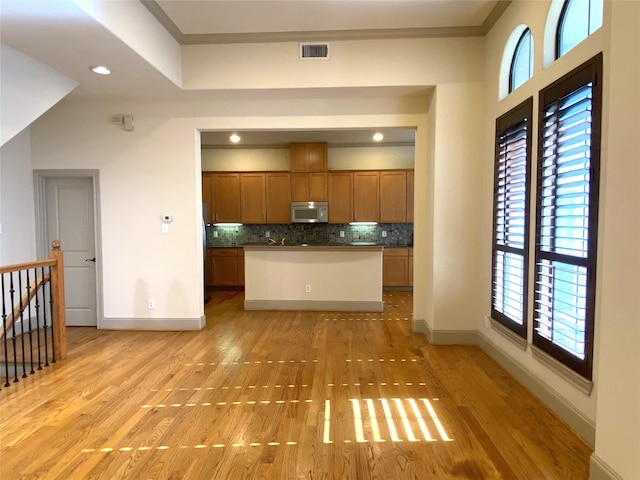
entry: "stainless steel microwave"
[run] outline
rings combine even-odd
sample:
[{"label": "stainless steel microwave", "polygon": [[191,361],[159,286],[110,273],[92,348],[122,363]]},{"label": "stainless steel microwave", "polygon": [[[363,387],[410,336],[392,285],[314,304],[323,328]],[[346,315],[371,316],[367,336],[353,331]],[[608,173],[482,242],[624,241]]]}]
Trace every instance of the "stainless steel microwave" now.
[{"label": "stainless steel microwave", "polygon": [[328,223],[328,202],[291,202],[291,223]]}]

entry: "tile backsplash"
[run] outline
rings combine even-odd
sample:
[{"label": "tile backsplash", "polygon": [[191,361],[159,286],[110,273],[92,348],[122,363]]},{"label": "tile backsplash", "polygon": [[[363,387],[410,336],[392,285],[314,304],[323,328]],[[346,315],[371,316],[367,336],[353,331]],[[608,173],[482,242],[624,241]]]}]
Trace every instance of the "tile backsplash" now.
[{"label": "tile backsplash", "polygon": [[[233,247],[248,244],[267,244],[271,238],[279,243],[284,238],[286,244],[313,243],[325,244],[330,243],[350,243],[359,242],[376,243],[391,247],[396,246],[413,246],[413,224],[401,223],[393,223],[391,224],[363,225],[335,224],[288,224],[221,226],[207,225],[206,230],[208,247]],[[342,231],[345,236],[340,236]]]}]

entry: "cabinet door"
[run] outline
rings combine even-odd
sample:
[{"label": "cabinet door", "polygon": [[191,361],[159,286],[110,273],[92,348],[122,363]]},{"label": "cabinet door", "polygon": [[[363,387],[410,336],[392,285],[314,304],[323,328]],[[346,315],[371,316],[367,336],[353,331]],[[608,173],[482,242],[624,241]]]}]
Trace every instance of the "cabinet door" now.
[{"label": "cabinet door", "polygon": [[408,279],[409,268],[408,267],[408,248],[385,248],[383,252],[383,286],[406,286],[409,284]]},{"label": "cabinet door", "polygon": [[409,286],[413,286],[413,248],[409,248],[408,265],[408,284]]},{"label": "cabinet door", "polygon": [[309,177],[307,173],[291,173],[291,202],[301,202],[308,201],[309,197]]},{"label": "cabinet door", "polygon": [[241,222],[245,224],[264,224],[266,221],[266,209],[265,174],[261,173],[242,173],[240,177],[241,207]]},{"label": "cabinet door", "polygon": [[353,173],[349,172],[330,172],[328,180],[328,193],[329,215],[329,223],[339,224],[350,223],[353,219]]},{"label": "cabinet door", "polygon": [[407,186],[406,190],[407,194],[407,204],[406,223],[414,223],[414,171],[410,170],[411,171],[407,171]]},{"label": "cabinet door", "polygon": [[318,201],[327,202],[327,173],[308,173],[309,194],[308,201]]},{"label": "cabinet door", "polygon": [[246,285],[245,284],[244,259],[244,249],[238,247],[237,256],[237,285],[242,286]]},{"label": "cabinet door", "polygon": [[225,257],[213,256],[213,282],[214,286],[237,286],[237,257]]},{"label": "cabinet door", "polygon": [[291,175],[287,172],[281,173],[266,173],[267,216],[267,223],[272,224],[288,224],[291,220],[291,211],[290,207],[291,199]]},{"label": "cabinet door", "polygon": [[307,148],[307,144],[301,143],[290,143],[290,150],[291,172],[307,172],[308,170]]},{"label": "cabinet door", "polygon": [[406,222],[406,171],[380,171],[380,223],[402,223]]},{"label": "cabinet door", "polygon": [[379,221],[379,171],[359,171],[353,173],[353,181],[354,193],[353,197],[354,207],[354,221],[359,222]]},{"label": "cabinet door", "polygon": [[309,172],[326,172],[328,168],[327,147],[327,143],[311,143],[307,145],[307,163]]},{"label": "cabinet door", "polygon": [[213,200],[213,174],[207,173],[202,173],[202,191],[203,213],[203,217],[206,224],[212,224],[215,211],[214,210],[215,206]]},{"label": "cabinet door", "polygon": [[292,143],[290,147],[291,172],[327,172],[327,144],[322,142],[317,143]]},{"label": "cabinet door", "polygon": [[214,287],[213,272],[213,257],[211,249],[207,249],[205,253],[205,257],[204,261],[205,263],[204,267],[205,273],[205,283],[207,288]]},{"label": "cabinet door", "polygon": [[241,222],[240,178],[239,173],[219,173],[214,175],[214,181],[213,185],[215,201],[215,209],[214,222]]}]

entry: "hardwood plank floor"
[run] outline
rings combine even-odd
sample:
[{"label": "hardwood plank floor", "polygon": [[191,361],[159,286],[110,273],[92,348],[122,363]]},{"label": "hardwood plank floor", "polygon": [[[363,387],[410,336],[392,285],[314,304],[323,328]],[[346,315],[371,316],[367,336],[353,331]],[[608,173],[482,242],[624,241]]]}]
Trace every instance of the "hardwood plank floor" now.
[{"label": "hardwood plank floor", "polygon": [[552,479],[588,479],[589,447],[476,346],[430,346],[421,334],[410,333],[412,296],[406,292],[386,292],[384,313],[255,312],[242,310],[243,292],[216,292],[206,308],[207,327],[201,332],[121,332],[69,327],[69,358],[0,392],[0,479],[385,479]]}]

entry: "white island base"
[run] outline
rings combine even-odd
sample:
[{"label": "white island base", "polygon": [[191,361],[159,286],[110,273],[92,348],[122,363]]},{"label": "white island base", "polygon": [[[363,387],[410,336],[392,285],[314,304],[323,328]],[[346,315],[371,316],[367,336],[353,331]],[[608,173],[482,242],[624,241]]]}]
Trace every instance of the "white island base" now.
[{"label": "white island base", "polygon": [[245,246],[245,294],[244,309],[251,310],[371,311],[378,312],[383,311],[382,288],[382,246],[261,246]]}]

